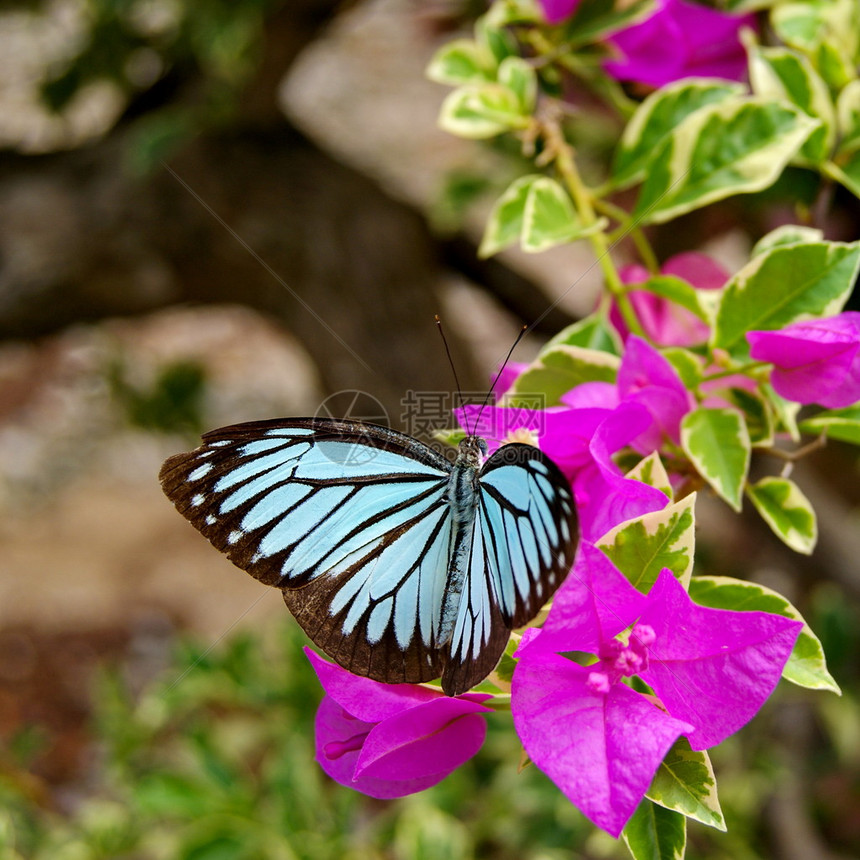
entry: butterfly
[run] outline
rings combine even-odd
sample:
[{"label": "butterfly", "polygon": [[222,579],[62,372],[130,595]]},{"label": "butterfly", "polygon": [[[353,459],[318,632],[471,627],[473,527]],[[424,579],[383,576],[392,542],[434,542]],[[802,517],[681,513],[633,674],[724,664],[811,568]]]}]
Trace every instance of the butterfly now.
[{"label": "butterfly", "polygon": [[488,447],[482,438],[469,434],[460,443],[455,462],[410,436],[371,423],[323,418],[292,418],[239,424],[208,432],[197,450],[169,457],[160,471],[161,487],[179,511],[236,565],[264,583],[281,589],[287,606],[311,640],[340,665],[353,673],[388,683],[419,683],[440,677],[444,693],[457,696],[479,683],[496,667],[513,630],[531,620],[559,586],[573,562],[577,533],[576,513],[569,484],[556,465],[536,447],[518,443],[503,445],[482,463]]}]

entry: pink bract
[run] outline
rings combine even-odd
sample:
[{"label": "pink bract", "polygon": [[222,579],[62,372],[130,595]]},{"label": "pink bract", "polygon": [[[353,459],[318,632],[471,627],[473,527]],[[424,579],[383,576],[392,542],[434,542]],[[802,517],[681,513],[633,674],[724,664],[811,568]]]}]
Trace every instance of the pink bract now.
[{"label": "pink bract", "polygon": [[420,791],[433,786],[474,755],[482,745],[486,732],[486,725],[482,715],[490,710],[480,704],[491,696],[471,693],[447,698],[442,692],[417,685],[401,684],[391,685],[354,675],[342,668],[321,658],[307,647],[305,651],[326,692],[317,712],[315,723],[317,761],[327,774],[341,784],[377,798],[394,798]]},{"label": "pink bract", "polygon": [[[707,324],[686,308],[646,290],[631,290],[628,295],[638,319],[646,335],[651,342],[661,346],[690,346],[703,343],[709,338],[710,330]],[[730,276],[716,261],[706,255],[696,252],[687,252],[668,258],[661,268],[660,275],[679,277],[699,290],[713,290],[721,288]],[[636,263],[622,268],[618,273],[625,284],[643,283],[649,279],[650,274],[646,268]],[[629,337],[629,331],[615,303],[610,313],[610,320],[623,339]]]},{"label": "pink bract", "polygon": [[771,379],[774,389],[785,398],[803,404],[816,403],[829,408],[842,408],[860,401],[860,312],[845,312],[833,317],[792,324],[779,331],[751,331],[746,335],[751,347],[750,355],[757,360],[774,364]]},{"label": "pink bract", "polygon": [[543,10],[547,22],[551,24],[557,24],[571,16],[582,0],[540,0],[540,4]]},{"label": "pink bract", "polygon": [[731,15],[684,0],[658,0],[657,11],[647,19],[612,35],[608,42],[619,58],[606,61],[604,67],[608,73],[619,80],[634,82],[657,88],[690,76],[743,80],[746,75],[746,55],[738,35],[742,27],[756,27],[753,15]]},{"label": "pink bract", "polygon": [[[595,545],[582,542],[572,571],[555,596],[552,609],[541,631],[527,632],[516,654],[519,661],[513,677],[512,710],[515,727],[530,757],[589,819],[617,837],[641,800],[666,752],[682,733],[696,750],[717,744],[751,718],[774,689],[803,624],[769,613],[719,610],[696,606],[669,570],[663,569],[647,597],[638,592]],[[653,688],[657,701],[626,686],[622,679],[638,675]],[[581,666],[561,655],[572,652],[596,653],[599,662]],[[614,638],[632,625],[628,638]]]}]

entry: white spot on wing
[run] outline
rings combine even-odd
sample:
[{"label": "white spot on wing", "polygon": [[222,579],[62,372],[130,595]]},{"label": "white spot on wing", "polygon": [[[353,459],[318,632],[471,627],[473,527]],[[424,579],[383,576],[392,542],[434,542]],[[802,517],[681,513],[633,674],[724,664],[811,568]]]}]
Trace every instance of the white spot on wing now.
[{"label": "white spot on wing", "polygon": [[213,468],[212,464],[204,463],[204,464],[193,470],[188,476],[187,480],[192,481],[196,481],[201,479],[211,472]]},{"label": "white spot on wing", "polygon": [[205,496],[202,494],[197,494],[191,499],[191,504],[193,507],[197,507],[201,505],[205,500]]},{"label": "white spot on wing", "polygon": [[214,525],[217,521],[216,517],[210,514],[211,515],[207,515],[205,521],[207,525]]},{"label": "white spot on wing", "polygon": [[238,542],[242,536],[243,532],[239,530],[234,530],[229,534],[227,539],[228,543],[232,545]]}]

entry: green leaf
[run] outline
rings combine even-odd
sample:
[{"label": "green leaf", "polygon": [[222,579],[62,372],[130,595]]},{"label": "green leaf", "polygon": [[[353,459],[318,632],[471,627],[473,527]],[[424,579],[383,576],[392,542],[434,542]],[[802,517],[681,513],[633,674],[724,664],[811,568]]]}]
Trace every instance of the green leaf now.
[{"label": "green leaf", "polygon": [[464,39],[458,39],[445,44],[435,53],[426,70],[427,77],[438,83],[456,86],[469,83],[475,83],[492,80],[495,75],[495,65],[475,41]]},{"label": "green leaf", "polygon": [[721,831],[727,830],[718,799],[715,775],[707,751],[693,751],[688,740],[682,736],[675,742],[658,769],[646,797],[663,807],[680,813]]},{"label": "green leaf", "polygon": [[629,27],[650,16],[655,9],[655,0],[634,0],[620,4],[610,0],[582,0],[577,7],[574,17],[565,24],[563,34],[564,42],[573,47],[599,41],[614,32]]},{"label": "green leaf", "polygon": [[533,67],[527,61],[520,57],[508,57],[499,64],[498,75],[498,82],[514,92],[517,97],[522,114],[530,114],[534,109],[536,104],[538,87],[537,78]]},{"label": "green leaf", "polygon": [[620,361],[617,356],[605,352],[568,345],[560,345],[541,354],[530,367],[517,378],[509,394],[514,396],[518,394],[531,395],[538,393],[545,394],[547,406],[559,404],[561,396],[582,383],[594,381],[615,382]]},{"label": "green leaf", "polygon": [[630,819],[621,834],[624,841],[635,860],[682,860],[685,854],[686,840],[686,817],[654,803],[645,798]]},{"label": "green leaf", "polygon": [[674,129],[655,154],[633,213],[634,220],[644,223],[661,223],[721,199],[737,194],[758,191],[771,186],[819,123],[792,107],[757,98],[747,100],[731,99],[700,109],[689,116]]},{"label": "green leaf", "polygon": [[564,328],[549,341],[542,349],[541,353],[556,346],[564,344],[602,351],[620,356],[623,348],[618,334],[607,322],[604,315],[594,313]]},{"label": "green leaf", "polygon": [[750,438],[750,442],[753,447],[770,447],[774,440],[774,415],[772,410],[768,408],[769,404],[760,395],[741,388],[730,387],[718,390],[722,396],[743,413],[744,419]]},{"label": "green leaf", "polygon": [[788,400],[777,394],[769,383],[760,385],[760,389],[765,395],[778,423],[774,432],[786,432],[793,442],[800,442],[800,432],[798,428],[796,419],[801,408],[800,404]]},{"label": "green leaf", "polygon": [[506,28],[494,26],[486,14],[475,21],[475,34],[477,43],[487,54],[497,66],[505,59],[512,56],[518,56],[518,45],[512,34]]},{"label": "green leaf", "polygon": [[489,216],[486,228],[477,254],[483,258],[490,256],[518,241],[522,232],[525,207],[529,192],[533,184],[542,177],[538,174],[530,174],[514,181],[496,202]]},{"label": "green leaf", "polygon": [[771,15],[771,23],[780,39],[788,45],[806,53],[831,89],[837,91],[856,76],[855,70],[860,42],[860,18],[855,0],[804,0],[804,2],[786,2],[774,9]]},{"label": "green leaf", "polygon": [[860,263],[860,243],[817,242],[805,244],[777,247],[754,258],[733,276],[724,289],[713,332],[712,343],[739,357],[748,355],[749,347],[745,337],[747,331],[779,329],[801,318],[830,316],[839,312],[850,294]]},{"label": "green leaf", "polygon": [[784,0],[726,0],[723,4],[726,11],[738,13],[740,12],[755,11],[772,7]]},{"label": "green leaf", "polygon": [[158,773],[154,772],[143,776],[134,785],[135,807],[145,814],[157,816],[166,815],[180,815],[192,820],[210,809],[213,802],[213,792],[211,787],[185,776],[170,772]]},{"label": "green leaf", "polygon": [[761,238],[752,249],[750,256],[756,257],[777,247],[801,244],[819,243],[825,238],[822,230],[806,226],[786,224],[776,228]]},{"label": "green leaf", "polygon": [[613,188],[628,187],[644,178],[648,166],[667,137],[687,116],[704,107],[744,93],[743,85],[704,78],[698,79],[693,78],[674,83],[659,89],[647,97],[638,108],[626,126],[615,154],[611,182]]},{"label": "green leaf", "polygon": [[542,21],[542,13],[536,0],[497,0],[490,7],[484,17],[487,25],[492,28],[499,29],[513,23],[537,23]]},{"label": "green leaf", "polygon": [[503,685],[507,685],[507,690],[509,691],[513,675],[517,662],[513,656],[519,646],[520,637],[516,636],[511,636],[500,660],[489,679],[493,682],[498,681]]},{"label": "green leaf", "polygon": [[534,253],[586,236],[604,229],[608,222],[603,218],[586,228],[582,224],[568,195],[559,183],[547,177],[541,177],[532,183],[527,196],[523,217],[521,244],[524,251]]},{"label": "green leaf", "polygon": [[[404,807],[394,824],[393,852],[385,851],[390,856],[423,860],[466,860],[474,855],[471,834],[466,824],[434,805],[425,802],[422,806],[413,805]],[[385,856],[380,852],[371,849],[364,852],[350,852],[351,856]],[[320,857],[325,856],[321,850],[313,856]]]},{"label": "green leaf", "polygon": [[637,480],[649,486],[655,487],[665,494],[670,502],[675,498],[668,475],[659,454],[655,451],[642,460],[633,468],[626,473],[625,478]]},{"label": "green leaf", "polygon": [[764,478],[747,488],[747,494],[762,517],[776,535],[791,548],[800,553],[811,555],[817,540],[817,523],[814,509],[808,499],[794,482],[789,479],[769,476]]},{"label": "green leaf", "polygon": [[798,153],[797,159],[800,163],[817,164],[827,158],[835,142],[835,110],[827,85],[817,73],[808,58],[784,48],[763,48],[756,46],[748,46],[749,70],[751,85],[755,94],[771,100],[786,102],[795,106],[809,116],[821,120],[821,125],[811,134]]},{"label": "green leaf", "polygon": [[750,442],[746,425],[740,413],[732,409],[700,408],[687,414],[681,422],[681,442],[682,448],[705,480],[734,510],[740,511],[742,504],[742,490],[749,466],[750,454]]},{"label": "green leaf", "polygon": [[664,298],[688,310],[704,322],[711,323],[709,312],[701,300],[703,293],[681,278],[667,275],[656,275],[643,282],[630,285],[630,289],[647,291]]},{"label": "green leaf", "polygon": [[796,608],[783,596],[761,584],[746,582],[729,577],[707,576],[697,576],[692,578],[689,591],[690,597],[698,604],[709,607],[739,611],[762,611],[774,613],[802,622],[803,626],[791,655],[783,670],[782,677],[796,685],[811,689],[826,690],[842,695],[840,688],[827,670],[824,652],[820,642]]},{"label": "green leaf", "polygon": [[487,226],[479,250],[479,256],[487,257],[520,240],[524,251],[538,252],[558,244],[587,236],[604,228],[607,222],[603,218],[586,228],[582,224],[568,196],[560,184],[554,180],[538,174],[530,174],[514,181],[496,202],[489,216]]},{"label": "green leaf", "polygon": [[695,493],[659,511],[652,512],[620,524],[601,538],[597,545],[639,591],[647,594],[663,568],[669,568],[678,580],[686,586],[689,581],[693,566],[695,543]]},{"label": "green leaf", "polygon": [[670,362],[679,375],[685,386],[689,389],[695,389],[702,381],[704,370],[702,359],[694,353],[681,347],[670,347],[662,350],[663,356]]},{"label": "green leaf", "polygon": [[799,429],[805,433],[815,434],[826,433],[828,438],[832,438],[860,446],[860,404],[848,407],[834,410],[822,411],[800,422]]},{"label": "green leaf", "polygon": [[838,95],[836,106],[837,123],[839,136],[838,154],[848,154],[856,152],[860,147],[860,80],[854,80],[847,84]]},{"label": "green leaf", "polygon": [[504,132],[528,127],[531,120],[523,115],[517,94],[501,84],[488,82],[461,86],[448,95],[443,102],[439,119],[440,126],[448,132],[465,138],[478,139],[490,138]]},{"label": "green leaf", "polygon": [[836,180],[857,197],[860,197],[860,150],[857,150],[846,158],[841,159],[839,163],[829,162],[826,165],[826,173]]}]

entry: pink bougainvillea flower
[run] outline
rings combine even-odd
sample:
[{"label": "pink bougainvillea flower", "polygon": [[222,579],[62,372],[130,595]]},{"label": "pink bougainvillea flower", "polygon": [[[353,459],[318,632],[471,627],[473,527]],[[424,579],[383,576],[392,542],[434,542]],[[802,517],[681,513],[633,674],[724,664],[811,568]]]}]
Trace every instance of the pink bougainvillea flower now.
[{"label": "pink bougainvillea flower", "polygon": [[[647,597],[638,592],[596,547],[583,541],[571,573],[557,593],[549,616],[542,630],[527,631],[518,650],[512,690],[512,711],[515,727],[530,757],[590,820],[617,837],[640,802],[666,752],[680,735],[687,735],[694,750],[714,746],[751,719],[775,687],[803,624],[778,615],[712,609],[696,606],[670,571],[664,569]],[[650,686],[656,698],[635,692],[621,681],[637,674]],[[572,652],[596,653],[599,662],[583,666],[561,655]],[[633,625],[628,637],[615,638]]]},{"label": "pink bougainvillea flower", "polygon": [[653,347],[639,337],[632,336],[627,339],[625,354],[618,372],[617,385],[622,402],[639,403],[647,409],[653,420],[642,434],[632,442],[634,448],[641,453],[646,454],[659,449],[665,437],[676,444],[680,444],[680,424],[684,416],[695,407],[695,401],[671,363]]},{"label": "pink bougainvillea flower", "polygon": [[549,24],[557,24],[571,16],[582,0],[539,0],[541,6],[543,10],[545,18]]},{"label": "pink bougainvillea flower", "polygon": [[[668,498],[663,492],[639,481],[626,478],[612,458],[613,454],[630,444],[653,426],[653,418],[645,407],[640,404],[630,402],[621,404],[602,419],[589,441],[587,449],[588,459],[573,477],[572,483],[582,537],[588,540],[596,540],[621,522],[665,507]],[[545,440],[543,450],[554,460],[564,456],[565,439],[551,436]]]},{"label": "pink bougainvillea flower", "polygon": [[658,0],[656,12],[648,18],[612,35],[607,41],[619,58],[605,61],[604,67],[608,73],[619,80],[635,82],[657,88],[686,77],[695,76],[742,80],[746,72],[746,54],[738,36],[741,27],[755,27],[753,15],[730,15],[686,0]]},{"label": "pink bougainvillea flower", "polygon": [[[581,532],[587,539],[596,539],[620,522],[664,507],[667,499],[662,492],[639,481],[626,478],[611,456],[651,427],[654,420],[646,407],[636,403],[622,403],[613,408],[592,407],[582,408],[553,407],[544,411],[506,407],[481,407],[470,405],[454,411],[460,425],[486,438],[490,454],[505,442],[526,441],[537,446],[552,459],[571,482],[578,511]],[[591,389],[594,396],[610,402],[618,398],[606,389]]]},{"label": "pink bougainvillea flower", "polygon": [[[708,339],[710,330],[706,323],[684,307],[645,290],[633,290],[628,295],[645,334],[651,342],[661,346],[689,346],[704,343]],[[696,252],[687,252],[670,257],[661,267],[660,274],[680,278],[701,290],[715,290],[721,288],[729,278],[729,273],[709,256]],[[652,276],[642,265],[634,264],[623,267],[619,272],[622,282],[632,284],[645,282]],[[617,307],[613,304],[609,319],[624,340],[629,336],[629,331]]]},{"label": "pink bougainvillea flower", "polygon": [[479,704],[492,696],[470,693],[448,698],[441,691],[410,684],[389,685],[354,675],[342,668],[321,658],[307,647],[306,653],[326,693],[320,704],[315,720],[316,758],[323,770],[337,782],[371,796],[384,799],[404,796],[433,786],[475,754],[484,742],[486,730],[483,714],[491,710]]},{"label": "pink bougainvillea flower", "polygon": [[774,364],[771,379],[774,389],[785,398],[802,404],[815,403],[830,408],[842,408],[860,401],[860,312],[848,311],[833,317],[792,324],[779,331],[752,331],[747,334],[753,359]]}]

